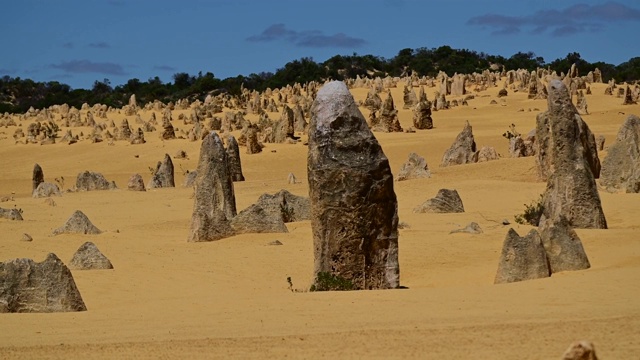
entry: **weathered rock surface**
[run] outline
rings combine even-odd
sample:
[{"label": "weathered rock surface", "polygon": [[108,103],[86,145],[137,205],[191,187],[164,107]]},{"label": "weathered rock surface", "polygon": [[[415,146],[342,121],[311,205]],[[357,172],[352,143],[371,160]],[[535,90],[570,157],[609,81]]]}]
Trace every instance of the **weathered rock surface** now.
[{"label": "weathered rock surface", "polygon": [[195,185],[195,181],[197,177],[197,170],[193,170],[195,171],[191,171],[186,174],[183,184],[183,187],[192,187]]},{"label": "weathered rock surface", "polygon": [[65,223],[64,225],[57,229],[53,230],[53,235],[57,235],[65,233],[93,234],[100,234],[101,232],[88,218],[82,211],[76,210],[71,216]]},{"label": "weathered rock surface", "polygon": [[484,146],[478,151],[477,162],[485,162],[490,161],[497,160],[501,157],[500,156],[494,147],[486,146]]},{"label": "weathered rock surface", "polygon": [[548,259],[551,273],[556,273],[562,271],[582,270],[590,267],[589,261],[585,252],[581,241],[577,234],[570,226],[566,218],[562,216],[555,220],[547,219],[545,222],[541,223],[538,230]]},{"label": "weathered rock surface", "polygon": [[402,132],[403,130],[399,122],[397,111],[395,107],[393,99],[390,91],[389,91],[385,100],[381,107],[379,115],[377,118],[377,123],[373,125],[371,130],[375,131],[386,132]]},{"label": "weathered rock surface", "polygon": [[472,222],[463,228],[457,229],[450,231],[450,235],[452,233],[463,233],[478,234],[483,233],[483,232],[480,226],[476,222]]},{"label": "weathered rock surface", "polygon": [[309,198],[292,194],[288,191],[283,189],[273,195],[269,194],[262,194],[259,198],[256,204],[260,205],[264,209],[269,213],[282,217],[283,222],[287,223],[296,221],[311,220],[311,207]]},{"label": "weathered rock surface", "polygon": [[467,120],[464,129],[459,133],[451,147],[444,153],[440,167],[443,167],[477,162],[478,155],[476,145],[472,131],[472,128]]},{"label": "weathered rock surface", "polygon": [[255,126],[252,125],[247,128],[246,137],[247,137],[246,144],[246,149],[247,147],[246,154],[254,154],[262,152],[263,145],[259,143],[257,134],[258,130]]},{"label": "weathered rock surface", "polygon": [[227,155],[221,140],[215,132],[211,132],[202,142],[195,183],[194,200],[194,205],[188,241],[192,242],[211,241],[217,240],[234,235],[230,224],[230,220],[237,215],[233,183],[229,171]]},{"label": "weathered rock surface", "polygon": [[83,311],[87,310],[70,271],[55,254],[50,253],[43,262],[37,263],[30,259],[16,259],[0,263],[0,313],[37,313]]},{"label": "weathered rock surface", "polygon": [[16,208],[8,209],[0,208],[0,218],[11,220],[16,220],[20,221],[23,220],[20,210]]},{"label": "weathered rock surface", "polygon": [[32,177],[32,192],[36,192],[35,191],[39,185],[39,184],[44,182],[44,176],[43,171],[40,165],[36,163],[34,166]]},{"label": "weathered rock surface", "polygon": [[175,187],[174,172],[174,167],[171,158],[169,154],[165,154],[163,160],[158,162],[154,173],[147,186],[148,189],[157,188],[162,188]]},{"label": "weathered rock surface", "polygon": [[598,360],[595,349],[594,344],[586,340],[576,341],[577,342],[572,343],[562,356],[561,360]]},{"label": "weathered rock surface", "polygon": [[113,269],[113,265],[107,257],[103,255],[94,243],[90,242],[85,242],[74,254],[69,264],[69,269],[85,270],[108,269]]},{"label": "weathered rock surface", "polygon": [[440,189],[435,197],[428,200],[414,209],[413,213],[459,213],[464,212],[463,204],[457,190],[444,189]]},{"label": "weathered rock surface", "polygon": [[395,180],[400,181],[419,178],[430,178],[431,176],[426,160],[422,157],[415,153],[410,153],[409,156],[408,161],[403,164]]},{"label": "weathered rock surface", "polygon": [[[543,213],[541,221],[545,219],[558,219],[560,215],[565,216],[573,228],[595,228],[606,229],[607,225],[594,177],[594,169],[597,153],[595,142],[595,138],[586,125],[577,114],[565,85],[560,80],[552,80],[549,85],[548,98],[549,111],[538,114],[536,136],[536,141],[539,145],[538,152],[538,162],[545,171],[548,177],[546,189],[542,199]],[[599,161],[597,161],[598,169],[599,174]]]},{"label": "weathered rock surface", "polygon": [[234,136],[230,134],[227,138],[227,145],[226,149],[230,175],[232,179],[232,181],[236,182],[245,181],[242,171],[241,161],[239,153],[239,146]]},{"label": "weathered rock surface", "polygon": [[127,189],[133,191],[146,191],[143,178],[140,174],[133,174],[129,179],[127,185]]},{"label": "weathered rock surface", "polygon": [[496,284],[508,283],[541,278],[545,278],[551,275],[545,250],[538,232],[534,229],[529,232],[525,237],[520,237],[515,230],[511,228],[508,232],[504,241],[498,268],[494,282]]},{"label": "weathered rock surface", "polygon": [[115,182],[111,182],[107,181],[105,177],[101,173],[86,171],[78,174],[76,181],[76,189],[79,191],[107,190],[116,188]]},{"label": "weathered rock surface", "polygon": [[55,196],[63,196],[57,184],[45,182],[41,182],[38,186],[33,192],[32,197],[35,198],[41,198]]},{"label": "weathered rock surface", "polygon": [[230,223],[235,233],[286,233],[288,230],[281,216],[264,210],[264,208],[257,204],[253,204],[239,213],[232,219]]},{"label": "weathered rock surface", "polygon": [[386,289],[399,287],[397,199],[393,187],[393,179],[388,160],[366,123],[346,85],[341,82],[333,81],[324,85],[318,92],[313,104],[309,133],[308,174],[314,244],[314,270],[317,288],[323,288],[318,281],[326,275],[337,277],[349,283],[353,289]]},{"label": "weathered rock surface", "polygon": [[634,115],[629,115],[619,130],[615,142],[608,149],[608,153],[603,161],[600,182],[600,184],[610,191],[623,190],[627,192],[634,193],[640,192],[640,118]]},{"label": "weathered rock surface", "polygon": [[432,113],[431,108],[432,105],[427,99],[422,99],[413,110],[413,126],[417,129],[432,129],[433,127]]}]

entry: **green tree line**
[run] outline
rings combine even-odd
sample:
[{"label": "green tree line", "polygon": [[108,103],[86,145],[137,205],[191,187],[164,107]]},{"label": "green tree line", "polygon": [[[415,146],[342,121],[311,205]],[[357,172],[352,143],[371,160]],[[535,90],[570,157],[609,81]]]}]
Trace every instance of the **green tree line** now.
[{"label": "green tree line", "polygon": [[546,63],[544,59],[532,52],[519,52],[508,58],[464,49],[454,49],[448,46],[436,48],[401,49],[397,55],[389,59],[372,55],[336,55],[321,63],[307,57],[289,62],[274,72],[263,72],[220,79],[210,72],[193,75],[183,72],[174,74],[171,82],[164,82],[157,76],[144,81],[134,78],[121,85],[113,87],[108,79],[96,80],[91,89],[73,89],[68,85],[56,81],[42,82],[7,76],[0,78],[0,112],[23,113],[31,107],[40,108],[65,103],[78,108],[84,103],[91,105],[99,103],[120,108],[127,103],[130,96],[135,93],[138,103],[143,104],[155,100],[166,102],[183,98],[202,99],[208,94],[224,92],[238,95],[242,87],[253,90],[263,91],[268,88],[278,88],[298,82],[323,81],[327,79],[342,80],[355,77],[398,76],[409,74],[414,71],[421,76],[436,76],[440,70],[448,74],[481,72],[496,63],[506,70],[548,68],[557,72],[566,72],[575,63],[580,74],[585,75],[596,68],[600,68],[605,82],[613,78],[618,82],[640,80],[640,56],[618,65],[601,62],[590,63],[582,58],[578,52],[569,53],[566,57]]}]

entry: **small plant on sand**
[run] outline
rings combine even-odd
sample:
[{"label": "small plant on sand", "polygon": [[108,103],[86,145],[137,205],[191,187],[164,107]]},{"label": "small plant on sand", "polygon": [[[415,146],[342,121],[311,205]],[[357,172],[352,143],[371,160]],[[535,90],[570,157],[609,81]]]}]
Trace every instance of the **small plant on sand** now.
[{"label": "small plant on sand", "polygon": [[284,222],[286,223],[295,221],[295,212],[293,208],[289,207],[285,204],[281,204],[280,207],[281,212],[283,219]]},{"label": "small plant on sand", "polygon": [[528,205],[524,203],[525,209],[522,214],[515,214],[514,218],[517,224],[529,225],[538,226],[544,209],[542,202],[542,195],[540,195],[539,200],[535,201]]},{"label": "small plant on sand", "polygon": [[512,123],[509,128],[506,132],[501,135],[510,141],[511,139],[521,135],[515,128],[515,124]]},{"label": "small plant on sand", "polygon": [[353,283],[350,281],[341,277],[331,274],[327,272],[319,272],[316,277],[315,285],[313,284],[310,289],[311,292],[318,291],[346,291],[354,289]]}]

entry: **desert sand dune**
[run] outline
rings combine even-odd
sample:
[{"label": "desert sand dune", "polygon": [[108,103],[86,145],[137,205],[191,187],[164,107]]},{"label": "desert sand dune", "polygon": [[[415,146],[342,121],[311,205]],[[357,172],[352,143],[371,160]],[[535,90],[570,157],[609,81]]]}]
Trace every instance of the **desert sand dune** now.
[{"label": "desert sand dune", "polygon": [[[602,359],[630,359],[640,355],[640,241],[637,236],[640,214],[639,194],[600,192],[609,230],[577,229],[591,264],[591,269],[554,274],[550,278],[498,285],[493,284],[503,240],[510,226],[524,236],[532,227],[515,223],[513,217],[545,190],[545,183],[537,181],[534,157],[509,158],[508,140],[501,136],[513,122],[523,135],[535,127],[536,113],[546,110],[546,100],[529,100],[525,92],[509,92],[509,96],[497,99],[498,86],[479,93],[467,105],[433,113],[434,129],[407,133],[375,133],[395,175],[412,151],[427,159],[432,178],[395,182],[400,221],[410,226],[399,231],[400,284],[407,289],[375,291],[307,292],[313,276],[313,247],[310,221],[288,223],[289,234],[244,234],[208,243],[187,243],[193,204],[193,189],[181,187],[185,170],[195,170],[201,141],[175,140],[160,141],[157,132],[144,134],[148,143],[136,146],[125,142],[39,145],[13,144],[14,127],[0,128],[0,196],[14,196],[14,201],[0,203],[0,207],[21,207],[25,221],[0,220],[0,261],[23,257],[41,261],[52,251],[67,263],[81,244],[91,240],[113,264],[114,270],[72,271],[88,312],[39,314],[0,314],[0,358],[84,358],[293,358],[558,359],[571,342],[586,338],[594,343]],[[307,196],[306,146],[299,144],[268,144],[260,154],[247,155],[240,147],[245,182],[234,183],[238,212],[255,202],[260,195],[286,189],[293,194]],[[590,114],[582,116],[596,136],[606,136],[605,151],[599,154],[601,161],[628,113],[640,114],[640,105],[622,106],[622,99],[604,95],[605,84],[592,84],[593,95],[587,95]],[[43,168],[46,182],[64,176],[66,190],[74,185],[77,173],[87,170],[99,172],[119,186],[116,190],[65,193],[51,206],[31,196],[31,174],[36,161]],[[441,157],[468,120],[473,127],[477,147],[492,146],[503,156],[500,160],[440,168]],[[177,187],[137,192],[125,190],[128,178],[137,172],[148,182],[150,169],[167,154],[172,156],[179,150],[185,150],[189,159],[173,159]],[[443,188],[458,190],[466,212],[453,214],[416,214],[412,210]],[[98,235],[50,234],[76,210],[82,210],[103,233]],[[412,127],[412,110],[402,108],[402,86],[391,89],[403,128]],[[482,226],[483,234],[449,233],[473,221]],[[365,100],[368,88],[351,89],[356,100]],[[301,183],[287,184],[287,175],[293,172]],[[176,115],[187,110],[175,110],[173,126],[183,128]],[[19,241],[24,232],[34,237],[32,242]],[[109,113],[118,125],[125,115]],[[434,100],[434,88],[426,88],[429,100]],[[287,277],[300,292],[290,292]],[[283,246],[267,245],[279,239]],[[151,112],[140,111],[146,120]],[[369,110],[360,107],[366,119]],[[18,123],[26,129],[30,121]],[[245,116],[256,122],[256,115]],[[512,225],[501,225],[504,218]]]}]

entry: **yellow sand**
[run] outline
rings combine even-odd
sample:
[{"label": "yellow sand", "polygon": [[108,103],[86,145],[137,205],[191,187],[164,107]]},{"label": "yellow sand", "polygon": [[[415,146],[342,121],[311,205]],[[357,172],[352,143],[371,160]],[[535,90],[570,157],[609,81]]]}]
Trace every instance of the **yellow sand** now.
[{"label": "yellow sand", "polygon": [[[192,189],[181,187],[185,170],[196,169],[200,143],[186,140],[159,141],[158,132],[146,134],[147,145],[131,145],[125,142],[40,145],[13,144],[13,127],[0,129],[0,196],[14,196],[15,201],[0,203],[0,207],[20,207],[25,221],[0,220],[0,261],[24,257],[40,261],[51,251],[67,263],[81,243],[92,241],[113,263],[115,270],[72,271],[88,310],[80,313],[0,314],[0,359],[96,358],[300,358],[557,359],[573,340],[591,339],[602,359],[631,359],[640,355],[640,283],[639,194],[600,192],[609,230],[578,230],[592,266],[589,270],[554,274],[551,278],[503,285],[493,285],[502,243],[509,227],[500,224],[504,218],[523,236],[531,227],[515,224],[512,217],[542,193],[546,184],[536,181],[534,158],[508,158],[508,141],[501,136],[512,122],[522,134],[534,128],[537,110],[546,110],[545,100],[528,100],[525,93],[512,91],[494,106],[498,87],[477,94],[468,106],[433,113],[435,129],[408,133],[376,134],[396,174],[411,151],[426,158],[433,177],[395,183],[400,219],[411,227],[400,231],[400,261],[402,290],[306,293],[312,279],[313,255],[310,222],[288,223],[289,234],[245,234],[210,243],[186,243],[193,203]],[[306,165],[307,148],[301,144],[268,144],[261,154],[247,155],[240,149],[246,182],[234,183],[239,211],[256,201],[259,195],[284,189],[307,196]],[[66,189],[73,186],[77,174],[85,170],[98,171],[118,184],[119,190],[71,193],[55,198],[55,208],[30,197],[32,168],[36,162],[43,166],[46,182],[64,176]],[[591,115],[582,116],[596,135],[604,134],[609,145],[628,113],[640,114],[640,105],[622,106],[620,98],[603,95],[605,84],[596,84],[587,98]],[[493,162],[440,168],[441,158],[467,120],[471,123],[478,146],[494,146],[504,158]],[[136,192],[126,191],[127,179],[138,172],[148,181],[151,168],[167,153],[172,155],[185,149],[190,159],[174,161],[177,188]],[[413,214],[412,209],[437,193],[440,188],[458,189],[466,210],[464,214]],[[105,233],[93,236],[49,234],[79,208]],[[411,111],[402,109],[402,83],[392,90],[403,128],[411,126]],[[479,223],[484,234],[448,234],[472,221]],[[353,89],[356,100],[364,100],[367,89]],[[288,172],[293,172],[302,184],[287,184]],[[124,114],[108,114],[119,126]],[[32,235],[33,242],[20,242],[23,232]],[[301,293],[289,291],[287,277]],[[268,246],[276,238],[285,245]],[[142,119],[148,120],[151,112],[141,112]],[[173,126],[188,128],[176,119]],[[426,91],[432,101],[434,88]],[[26,130],[29,120],[20,124]]]}]

